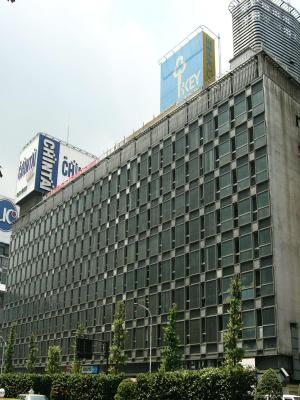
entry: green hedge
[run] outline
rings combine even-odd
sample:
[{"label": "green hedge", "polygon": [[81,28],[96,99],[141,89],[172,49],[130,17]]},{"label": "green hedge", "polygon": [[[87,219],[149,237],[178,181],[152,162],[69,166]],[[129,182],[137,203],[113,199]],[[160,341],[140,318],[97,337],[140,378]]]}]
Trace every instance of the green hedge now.
[{"label": "green hedge", "polygon": [[[182,371],[166,373],[144,374],[138,375],[136,384],[126,381],[126,384],[122,383],[119,387],[115,400],[153,400],[157,399],[166,400],[227,400],[248,400],[253,399],[253,391],[256,381],[255,371],[238,369],[230,372],[225,369],[212,368],[210,369],[204,369],[200,371]],[[135,388],[129,388],[132,384]]]},{"label": "green hedge", "polygon": [[50,400],[113,400],[119,385],[124,378],[122,375],[118,376],[109,376],[103,374],[95,375],[83,375],[78,374],[74,375],[65,375],[57,376],[53,381]]},{"label": "green hedge", "polygon": [[128,379],[123,380],[124,376],[107,376],[103,374],[95,375],[69,375],[65,374],[53,375],[5,374],[0,377],[0,386],[6,390],[6,397],[17,397],[18,394],[26,392],[32,388],[37,393],[45,394],[52,400],[152,400],[160,399],[165,400],[245,400],[253,400],[252,392],[256,382],[255,371],[243,369],[232,371],[220,368],[213,368],[197,371],[180,371],[167,373],[139,374],[135,383]]},{"label": "green hedge", "polygon": [[0,376],[0,387],[5,389],[6,397],[11,398],[17,397],[21,393],[26,393],[32,388],[35,393],[44,394],[49,397],[50,396],[52,381],[54,377],[48,375],[28,374],[4,374]]}]

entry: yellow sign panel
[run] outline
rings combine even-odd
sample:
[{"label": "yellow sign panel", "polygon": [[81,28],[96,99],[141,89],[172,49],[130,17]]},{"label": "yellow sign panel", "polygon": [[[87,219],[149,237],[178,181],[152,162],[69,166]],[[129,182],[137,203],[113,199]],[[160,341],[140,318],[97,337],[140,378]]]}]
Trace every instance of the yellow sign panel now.
[{"label": "yellow sign panel", "polygon": [[215,42],[207,33],[203,32],[203,63],[204,71],[203,69],[204,81],[204,87],[206,87],[210,84],[215,81],[216,77],[215,53]]}]

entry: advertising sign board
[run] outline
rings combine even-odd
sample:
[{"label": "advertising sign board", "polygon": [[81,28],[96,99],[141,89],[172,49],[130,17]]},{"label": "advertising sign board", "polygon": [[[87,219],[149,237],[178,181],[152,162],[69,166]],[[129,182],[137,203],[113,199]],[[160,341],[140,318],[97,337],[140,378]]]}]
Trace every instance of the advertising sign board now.
[{"label": "advertising sign board", "polygon": [[18,216],[18,209],[17,207],[12,200],[5,197],[0,197],[0,242],[2,243],[9,244],[13,224],[16,220]]},{"label": "advertising sign board", "polygon": [[20,155],[20,161],[18,171],[16,191],[16,195],[17,201],[21,200],[24,197],[29,193],[35,190],[35,181],[37,161],[38,150],[39,142],[39,138],[37,135],[22,151]]},{"label": "advertising sign board", "polygon": [[202,88],[215,80],[215,41],[206,32],[200,31],[184,45],[164,60],[161,64],[161,89],[160,110],[161,112],[173,105],[185,99],[197,90]]},{"label": "advertising sign board", "polygon": [[50,136],[40,133],[24,148],[21,154],[18,176],[17,187],[17,202],[19,202],[28,195],[34,191],[41,193],[47,193],[63,183],[66,180],[78,173],[84,167],[96,158],[90,154],[84,152]]}]

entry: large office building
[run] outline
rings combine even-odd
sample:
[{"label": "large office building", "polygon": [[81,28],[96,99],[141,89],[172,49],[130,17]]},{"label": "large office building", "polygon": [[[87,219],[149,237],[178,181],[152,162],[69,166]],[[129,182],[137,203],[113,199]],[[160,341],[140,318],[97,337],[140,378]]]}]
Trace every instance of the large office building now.
[{"label": "large office building", "polygon": [[292,74],[300,81],[300,13],[288,2],[281,0],[232,0],[229,5],[229,9],[232,14],[233,30],[233,40],[234,56],[240,55],[245,49],[249,48],[257,50],[262,49],[266,50]]},{"label": "large office building", "polygon": [[[81,322],[93,338],[110,340],[116,301],[123,300],[126,306],[126,350],[129,371],[146,370],[149,357],[149,320],[138,303],[149,307],[153,316],[153,360],[158,366],[163,342],[163,330],[172,302],[179,307],[177,330],[180,338],[185,366],[192,368],[215,365],[223,359],[223,335],[228,319],[228,290],[231,278],[240,273],[242,284],[243,345],[247,357],[254,358],[258,369],[284,367],[294,379],[299,379],[300,273],[300,170],[299,147],[300,123],[300,84],[266,52],[258,51],[251,58],[211,85],[188,98],[185,102],[166,111],[89,169],[24,214],[15,224],[11,245],[8,295],[5,302],[3,331],[6,336],[13,321],[17,323],[17,337],[14,356],[17,368],[24,368],[30,334],[36,333],[38,337],[40,366],[45,365],[48,347],[55,344],[62,346],[62,364],[70,363],[72,335]],[[101,356],[95,355],[89,363],[102,365]]]}]

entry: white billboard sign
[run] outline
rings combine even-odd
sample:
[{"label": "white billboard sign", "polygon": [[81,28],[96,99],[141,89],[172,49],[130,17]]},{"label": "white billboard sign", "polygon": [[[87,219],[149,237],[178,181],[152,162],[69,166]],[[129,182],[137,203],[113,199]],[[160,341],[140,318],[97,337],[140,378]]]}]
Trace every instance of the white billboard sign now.
[{"label": "white billboard sign", "polygon": [[17,187],[17,202],[19,202],[25,197],[34,191],[41,193],[48,193],[68,179],[75,175],[88,164],[92,161],[96,159],[96,157],[71,146],[45,134],[39,134],[22,150],[19,169]]}]

